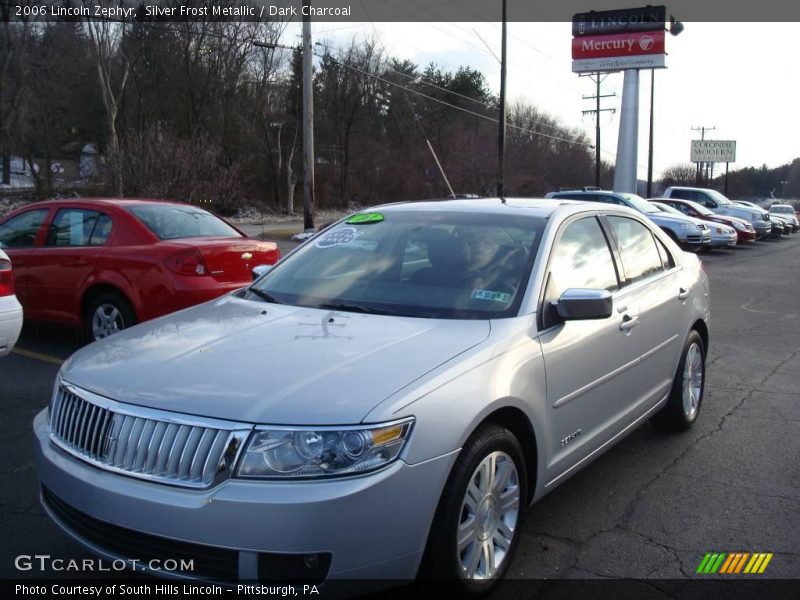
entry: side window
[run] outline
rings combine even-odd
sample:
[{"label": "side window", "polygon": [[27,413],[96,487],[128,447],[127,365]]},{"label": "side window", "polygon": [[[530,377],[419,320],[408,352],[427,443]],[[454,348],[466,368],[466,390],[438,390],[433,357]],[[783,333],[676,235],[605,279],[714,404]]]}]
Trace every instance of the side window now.
[{"label": "side window", "polygon": [[675,262],[673,256],[660,240],[656,239],[656,244],[659,255],[664,269],[668,270],[675,267]]},{"label": "side window", "polygon": [[30,247],[34,245],[36,236],[44,221],[49,211],[48,209],[41,209],[39,210],[32,210],[19,215],[9,220],[0,226],[0,248],[13,248]]},{"label": "side window", "polygon": [[58,211],[49,229],[45,245],[51,247],[65,247],[88,246],[100,213],[92,210],[69,208]]},{"label": "side window", "polygon": [[604,233],[596,217],[587,217],[569,224],[563,231],[553,248],[550,259],[543,315],[543,324],[545,328],[557,322],[555,310],[551,303],[559,298],[565,290],[572,288],[602,289],[612,291],[618,289],[619,284],[613,259]]},{"label": "side window", "polygon": [[620,247],[620,252],[627,283],[632,283],[648,277],[662,270],[662,260],[653,235],[647,227],[636,220],[624,217],[609,216],[608,221]]},{"label": "side window", "polygon": [[88,245],[95,246],[105,245],[110,235],[112,228],[112,219],[107,215],[100,213],[98,217]]}]

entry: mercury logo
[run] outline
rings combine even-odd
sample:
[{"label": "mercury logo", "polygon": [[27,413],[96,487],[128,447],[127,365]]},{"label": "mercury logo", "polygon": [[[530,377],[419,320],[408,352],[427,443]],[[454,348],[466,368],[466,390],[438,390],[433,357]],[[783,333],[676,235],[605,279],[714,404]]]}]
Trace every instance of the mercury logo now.
[{"label": "mercury logo", "polygon": [[654,45],[654,39],[650,35],[646,35],[639,39],[639,45],[641,50],[646,51],[650,50]]}]

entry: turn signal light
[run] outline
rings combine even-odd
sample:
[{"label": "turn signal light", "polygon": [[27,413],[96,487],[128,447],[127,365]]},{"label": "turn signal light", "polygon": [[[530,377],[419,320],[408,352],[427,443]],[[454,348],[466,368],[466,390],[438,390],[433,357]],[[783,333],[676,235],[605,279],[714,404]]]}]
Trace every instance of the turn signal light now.
[{"label": "turn signal light", "polygon": [[0,297],[5,296],[9,296],[14,294],[14,282],[11,261],[4,259],[0,259]]},{"label": "turn signal light", "polygon": [[199,251],[195,249],[191,249],[167,258],[164,262],[168,269],[177,274],[187,276],[204,276],[210,274]]}]

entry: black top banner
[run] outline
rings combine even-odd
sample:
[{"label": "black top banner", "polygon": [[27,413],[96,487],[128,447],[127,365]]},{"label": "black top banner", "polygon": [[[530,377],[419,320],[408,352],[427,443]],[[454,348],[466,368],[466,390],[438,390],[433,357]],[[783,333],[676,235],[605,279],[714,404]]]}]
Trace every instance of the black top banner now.
[{"label": "black top banner", "polygon": [[666,20],[666,7],[662,5],[611,11],[592,11],[574,15],[572,23],[572,32],[574,36],[584,36],[664,29]]},{"label": "black top banner", "polygon": [[[0,19],[7,21],[64,21],[87,20],[154,21],[300,21],[304,16],[320,22],[500,22],[504,0],[310,0],[307,6],[302,0],[0,0]],[[668,5],[662,20],[670,15],[683,22],[775,22],[800,21],[800,3],[783,0],[702,0],[673,0]],[[511,22],[571,22],[578,13],[585,15],[584,24],[602,18],[597,15],[639,15],[644,9],[640,7],[642,0],[609,0],[608,4],[592,0],[560,0],[556,2],[543,2],[539,0],[505,0],[507,20]],[[599,21],[594,30],[584,28],[584,34],[612,32],[610,28]],[[624,31],[630,31],[637,27],[631,19]],[[657,11],[662,7],[650,7]]]}]

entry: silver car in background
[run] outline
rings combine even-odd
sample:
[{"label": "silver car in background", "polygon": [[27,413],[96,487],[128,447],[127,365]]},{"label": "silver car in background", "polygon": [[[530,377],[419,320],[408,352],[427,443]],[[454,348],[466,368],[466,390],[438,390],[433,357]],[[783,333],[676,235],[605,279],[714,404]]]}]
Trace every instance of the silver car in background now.
[{"label": "silver car in background", "polygon": [[709,335],[709,284],[697,256],[682,252],[661,229],[633,209],[590,202],[514,199],[483,199],[407,203],[377,207],[342,220],[305,243],[248,287],[208,303],[139,325],[79,350],[61,367],[49,407],[35,418],[36,458],[44,509],[62,529],[99,556],[146,561],[153,556],[194,559],[193,569],[179,575],[217,581],[306,581],[329,587],[364,584],[389,585],[419,577],[448,580],[467,593],[486,593],[508,569],[520,538],[526,509],[646,421],[680,432],[694,423],[702,406]]},{"label": "silver car in background", "polygon": [[[707,222],[695,218],[694,220],[700,222],[704,222],[707,226],[710,232],[711,238],[709,245],[710,248],[736,247],[738,240],[738,234],[734,228],[724,224]],[[683,213],[669,205],[657,201],[652,200],[648,201],[663,212],[685,216]]]}]

